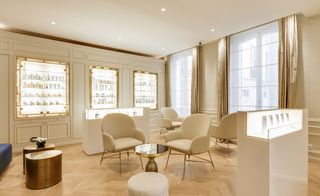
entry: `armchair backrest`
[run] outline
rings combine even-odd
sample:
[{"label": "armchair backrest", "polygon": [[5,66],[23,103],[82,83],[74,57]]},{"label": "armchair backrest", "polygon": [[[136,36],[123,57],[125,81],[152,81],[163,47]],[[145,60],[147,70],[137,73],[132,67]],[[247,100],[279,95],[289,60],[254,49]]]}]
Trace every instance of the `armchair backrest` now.
[{"label": "armchair backrest", "polygon": [[176,111],[172,108],[168,107],[165,107],[161,109],[161,111],[162,117],[168,119],[172,121],[176,121],[178,119],[178,115]]},{"label": "armchair backrest", "polygon": [[214,128],[211,133],[211,136],[224,139],[233,139],[237,138],[237,112],[226,115],[222,118],[220,122],[218,127]]},{"label": "armchair backrest", "polygon": [[208,115],[204,114],[194,114],[189,116],[182,122],[181,129],[182,133],[183,131],[183,137],[185,138],[192,139],[197,136],[207,136],[209,131],[210,125],[210,121],[211,121]]},{"label": "armchair backrest", "polygon": [[133,133],[133,132],[136,128],[135,124],[132,118],[125,114],[119,113],[113,113],[105,115],[102,121],[102,130],[103,134],[104,132],[109,134],[113,136],[114,139],[125,137],[131,137]]}]

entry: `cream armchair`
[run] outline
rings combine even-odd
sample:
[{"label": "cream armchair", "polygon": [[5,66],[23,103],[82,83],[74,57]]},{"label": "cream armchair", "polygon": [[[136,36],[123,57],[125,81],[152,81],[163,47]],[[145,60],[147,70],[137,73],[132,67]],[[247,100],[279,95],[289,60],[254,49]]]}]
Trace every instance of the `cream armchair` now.
[{"label": "cream armchair", "polygon": [[[145,137],[142,131],[137,130],[134,122],[132,118],[127,115],[119,113],[113,113],[105,116],[102,121],[102,130],[103,144],[104,150],[101,157],[100,164],[101,164],[104,158],[119,158],[120,162],[120,174],[121,172],[121,152],[126,151],[129,157],[128,149],[129,150],[133,149],[135,146],[143,144],[145,141]],[[104,155],[107,152],[114,153],[105,157]],[[140,162],[143,169],[142,163],[141,156]]]},{"label": "cream armchair", "polygon": [[230,152],[229,143],[230,140],[238,138],[237,137],[237,113],[232,113],[223,117],[220,122],[218,126],[212,126],[211,128],[211,132],[210,136],[216,138],[216,145],[218,145],[218,140],[220,140],[227,143],[228,152]]},{"label": "cream armchair", "polygon": [[[169,161],[170,155],[176,155],[170,151],[178,151],[184,155],[183,180],[185,175],[185,161],[192,161],[210,163],[214,169],[214,165],[209,151],[210,139],[208,134],[210,126],[210,119],[207,115],[203,114],[193,114],[185,119],[182,124],[180,131],[172,131],[165,135],[166,143],[170,148],[165,168],[166,169]],[[202,153],[207,153],[208,153],[210,160],[195,156]],[[190,160],[190,155],[201,159],[201,161],[194,160]],[[188,155],[188,160],[186,160],[186,155]]]},{"label": "cream armchair", "polygon": [[160,131],[159,135],[161,135],[161,133],[166,132],[168,130],[175,129],[173,128],[180,127],[184,118],[180,118],[175,110],[169,107],[165,107],[161,109],[162,119],[161,131]]}]

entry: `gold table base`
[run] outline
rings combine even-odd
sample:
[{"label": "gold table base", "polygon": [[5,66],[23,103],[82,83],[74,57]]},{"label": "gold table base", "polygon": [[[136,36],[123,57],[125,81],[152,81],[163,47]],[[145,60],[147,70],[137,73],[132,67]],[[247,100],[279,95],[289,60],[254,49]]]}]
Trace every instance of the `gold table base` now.
[{"label": "gold table base", "polygon": [[158,172],[158,168],[156,163],[154,159],[154,157],[148,157],[149,160],[148,161],[146,165],[145,171],[148,172]]}]

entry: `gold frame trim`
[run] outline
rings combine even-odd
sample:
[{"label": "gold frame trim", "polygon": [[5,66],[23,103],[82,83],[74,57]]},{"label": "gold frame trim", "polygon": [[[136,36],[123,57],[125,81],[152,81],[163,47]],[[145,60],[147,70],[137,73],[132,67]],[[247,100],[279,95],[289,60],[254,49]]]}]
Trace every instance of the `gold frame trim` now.
[{"label": "gold frame trim", "polygon": [[[156,99],[155,99],[156,101],[155,106],[156,104],[156,108],[150,108],[150,110],[157,110],[158,108],[158,73],[146,71],[136,70],[134,70],[133,73],[133,106],[136,107],[138,106],[136,106],[135,89],[135,75],[136,73],[140,73],[154,75],[156,76]],[[137,107],[142,107],[140,106],[139,106]]]},{"label": "gold frame trim", "polygon": [[117,109],[119,106],[119,75],[120,71],[119,68],[115,68],[106,66],[99,66],[91,65],[89,68],[89,108],[92,109],[92,90],[92,69],[98,69],[111,70],[116,71],[116,97],[117,95],[116,102],[116,107],[106,108],[94,108],[94,110],[109,109]]},{"label": "gold frame trim", "polygon": [[[15,97],[16,95],[15,104],[15,115],[16,119],[27,119],[31,118],[34,119],[41,118],[64,117],[70,116],[70,64],[66,62],[57,61],[41,59],[37,58],[29,57],[25,57],[17,56],[16,59],[16,66],[15,70],[16,72],[15,77],[16,85],[15,83],[16,92]],[[65,92],[66,94],[65,98],[66,102],[66,110],[65,112],[49,113],[45,112],[38,114],[22,114],[20,113],[21,109],[21,81],[22,83],[21,76],[21,62],[23,61],[32,62],[43,63],[47,63],[61,65],[65,66],[66,86]]]}]

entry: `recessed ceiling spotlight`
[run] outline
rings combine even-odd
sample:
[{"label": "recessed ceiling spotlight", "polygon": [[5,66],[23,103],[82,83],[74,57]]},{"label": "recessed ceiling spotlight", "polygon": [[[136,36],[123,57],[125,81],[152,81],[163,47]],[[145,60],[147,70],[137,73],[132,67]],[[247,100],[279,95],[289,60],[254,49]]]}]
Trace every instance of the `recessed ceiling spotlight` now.
[{"label": "recessed ceiling spotlight", "polygon": [[161,11],[164,12],[166,11],[166,8],[161,8]]},{"label": "recessed ceiling spotlight", "polygon": [[122,41],[122,37],[118,37],[118,41]]},{"label": "recessed ceiling spotlight", "polygon": [[216,30],[214,29],[209,30],[212,32],[213,32]]},{"label": "recessed ceiling spotlight", "polygon": [[165,48],[161,48],[161,50],[167,50]]},{"label": "recessed ceiling spotlight", "polygon": [[51,24],[54,25],[57,23],[54,21],[52,21]]}]

